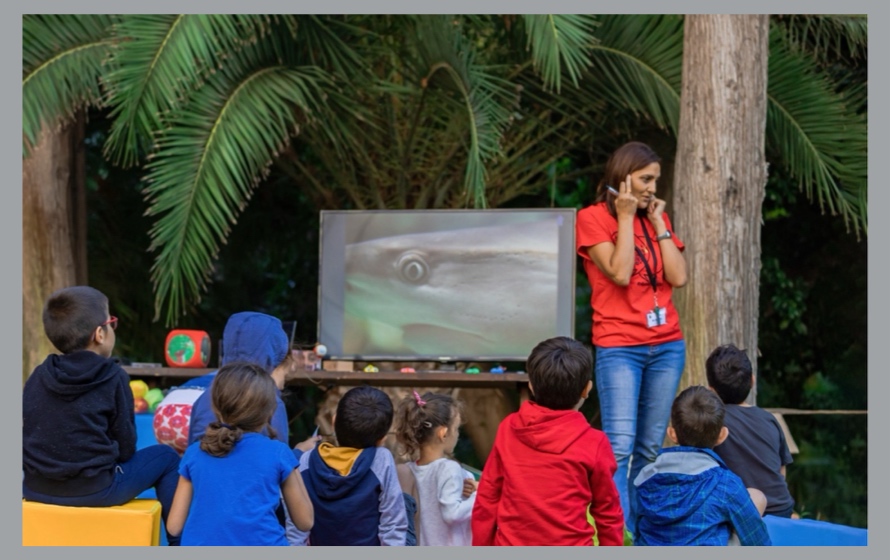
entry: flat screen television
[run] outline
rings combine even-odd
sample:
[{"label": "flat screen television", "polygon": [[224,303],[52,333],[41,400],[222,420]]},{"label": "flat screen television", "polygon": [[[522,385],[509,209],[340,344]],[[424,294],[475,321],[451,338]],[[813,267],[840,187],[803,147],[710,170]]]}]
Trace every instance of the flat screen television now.
[{"label": "flat screen television", "polygon": [[537,342],[555,336],[574,336],[575,250],[575,209],[493,209],[489,210],[429,210],[321,211],[320,220],[319,342],[326,345],[328,359],[396,361],[524,361]]}]

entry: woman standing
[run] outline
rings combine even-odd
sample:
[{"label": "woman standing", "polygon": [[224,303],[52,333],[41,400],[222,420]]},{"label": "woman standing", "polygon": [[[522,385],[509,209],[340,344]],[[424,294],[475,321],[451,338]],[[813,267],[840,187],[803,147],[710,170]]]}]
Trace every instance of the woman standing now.
[{"label": "woman standing", "polygon": [[661,172],[660,157],[642,142],[630,142],[617,149],[607,161],[603,178],[598,184],[596,202],[578,213],[576,244],[592,289],[593,327],[592,337],[595,348],[595,377],[604,431],[610,440],[618,467],[615,477],[627,528],[633,535],[635,528],[633,480],[644,466],[654,461],[664,439],[672,401],[676,393],[685,362],[685,346],[677,312],[671,300],[672,289],[682,287],[687,281],[683,244],[674,234],[665,209],[665,201],[656,197],[656,186]]}]

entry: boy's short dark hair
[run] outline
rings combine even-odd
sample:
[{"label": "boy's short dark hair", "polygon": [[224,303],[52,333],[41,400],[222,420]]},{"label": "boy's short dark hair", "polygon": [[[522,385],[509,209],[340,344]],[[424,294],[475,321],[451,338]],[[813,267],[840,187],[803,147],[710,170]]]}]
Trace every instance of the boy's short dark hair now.
[{"label": "boy's short dark hair", "polygon": [[734,345],[730,344],[720,346],[713,350],[706,362],[706,374],[708,383],[726,404],[739,404],[744,402],[751,390],[753,382],[752,378],[753,370],[752,365],[745,351],[738,348]]},{"label": "boy's short dark hair", "polygon": [[677,440],[680,445],[704,448],[713,448],[717,442],[724,424],[725,410],[725,405],[717,394],[703,386],[691,386],[680,393],[674,400],[671,410],[671,424],[676,433]]},{"label": "boy's short dark hair", "polygon": [[96,328],[102,325],[108,319],[108,299],[103,293],[89,286],[74,286],[58,290],[48,297],[42,315],[45,333],[54,346],[63,353],[67,354],[87,347]]},{"label": "boy's short dark hair", "polygon": [[342,447],[363,448],[372,447],[389,432],[393,421],[394,410],[390,398],[381,390],[368,386],[358,386],[346,392],[337,405],[334,427],[338,445]]},{"label": "boy's short dark hair", "polygon": [[533,349],[527,361],[528,374],[533,390],[533,401],[540,405],[553,410],[570,410],[576,406],[587,384],[591,380],[592,358],[590,350],[576,340],[566,337],[554,337],[541,342]]}]

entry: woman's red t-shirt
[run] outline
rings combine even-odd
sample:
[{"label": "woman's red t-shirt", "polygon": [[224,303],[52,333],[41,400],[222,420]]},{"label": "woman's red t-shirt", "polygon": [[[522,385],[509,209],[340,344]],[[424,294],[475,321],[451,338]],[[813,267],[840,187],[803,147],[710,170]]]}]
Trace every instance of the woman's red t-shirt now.
[{"label": "woman's red t-shirt", "polygon": [[[588,254],[588,248],[603,242],[617,243],[618,220],[609,213],[604,201],[587,207],[578,212],[576,224],[576,246],[592,289],[591,304],[593,311],[593,344],[602,347],[653,345],[682,339],[678,315],[672,301],[672,286],[664,280],[663,260],[654,229],[647,218],[634,217],[634,244],[636,248],[633,272],[628,286],[619,286],[613,282],[597,267]],[[656,280],[658,306],[666,309],[666,323],[650,328],[647,323],[647,315],[655,306],[655,299],[650,281],[639,252],[646,256],[651,270],[653,263],[642,227],[647,228],[657,260]],[[681,251],[685,248],[684,244],[675,236],[668,216],[665,212],[663,216],[666,227],[672,234],[672,240]]]}]

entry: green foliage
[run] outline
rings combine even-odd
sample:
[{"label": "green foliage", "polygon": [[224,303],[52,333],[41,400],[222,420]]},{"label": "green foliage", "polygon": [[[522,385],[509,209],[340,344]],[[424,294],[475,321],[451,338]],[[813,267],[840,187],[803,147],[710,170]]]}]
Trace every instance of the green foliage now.
[{"label": "green foliage", "polygon": [[560,92],[563,67],[574,86],[578,87],[581,74],[584,68],[590,66],[589,50],[597,40],[593,32],[598,23],[584,16],[565,14],[553,14],[533,15],[527,14],[522,16],[528,31],[527,48],[531,48],[535,68],[539,70],[546,88]]},{"label": "green foliage", "polygon": [[[124,15],[120,16],[25,16],[23,31],[25,154],[42,126],[54,126],[83,104],[111,106],[112,129],[104,148],[111,161],[125,166],[146,163],[152,232],[156,313],[170,324],[200,301],[222,243],[261,180],[275,167],[281,170],[319,207],[414,207],[499,206],[590,171],[588,166],[568,170],[557,161],[587,149],[588,161],[598,161],[618,137],[634,137],[650,126],[674,136],[678,125],[684,18],[677,15],[371,16]],[[855,232],[866,226],[865,151],[865,92],[860,75],[843,69],[845,61],[862,59],[866,27],[862,19],[822,16],[807,20],[774,17],[769,76],[768,144],[775,158],[827,211],[841,214]],[[573,86],[562,88],[564,76]]]},{"label": "green foliage", "polygon": [[492,68],[477,63],[477,54],[460,27],[453,22],[453,18],[446,16],[428,17],[417,17],[416,29],[420,59],[429,72],[421,79],[421,86],[424,90],[434,84],[454,92],[466,112],[465,123],[469,130],[465,184],[476,207],[486,207],[485,189],[487,177],[484,163],[500,153],[500,143],[504,130],[512,119],[512,110],[518,99],[509,83],[492,72]]},{"label": "green foliage", "polygon": [[[152,272],[158,302],[166,302],[165,317],[181,317],[190,302],[199,301],[221,242],[227,238],[229,230],[270,163],[270,155],[282,151],[290,131],[296,127],[302,114],[313,115],[329,81],[324,73],[313,67],[296,67],[281,65],[271,43],[259,43],[242,51],[239,64],[230,63],[212,76],[207,85],[196,93],[187,110],[177,111],[170,119],[175,126],[158,141],[158,154],[148,166],[146,194],[151,205],[149,215],[162,215],[151,230],[152,250],[160,250]],[[154,318],[160,318],[162,310],[158,305]]]},{"label": "green foliage", "polygon": [[[162,326],[149,322],[154,308],[151,281],[147,272],[151,265],[151,256],[145,250],[149,242],[148,232],[151,226],[151,219],[143,214],[145,209],[141,193],[141,172],[135,169],[126,170],[109,164],[102,155],[101,148],[107,137],[108,123],[100,112],[89,112],[85,137],[86,151],[88,228],[87,245],[89,284],[108,296],[111,315],[119,316],[120,322],[116,334],[115,355],[134,361],[163,363],[163,349],[166,333]],[[201,326],[185,318],[183,326]]]},{"label": "green foliage", "polygon": [[839,14],[821,15],[811,14],[805,15],[791,14],[772,16],[772,25],[784,35],[784,41],[793,49],[810,55],[816,61],[822,64],[832,64],[837,60],[851,62],[858,58],[867,57],[868,37],[868,17],[864,15],[853,15]]},{"label": "green foliage", "polygon": [[[867,409],[867,245],[846,231],[839,221],[821,214],[801,196],[794,181],[778,173],[770,178],[763,210],[762,256],[757,405],[764,407],[797,408],[809,410]],[[867,527],[867,415],[806,416],[784,415],[800,451],[787,470],[787,480],[797,507],[812,517],[859,527]]]},{"label": "green foliage", "polygon": [[771,298],[771,310],[778,318],[778,330],[783,331],[790,328],[797,334],[805,336],[807,328],[803,320],[806,310],[807,289],[802,280],[795,280],[789,277],[781,267],[777,257],[764,257],[762,265],[762,276],[769,278],[775,290]]},{"label": "green foliage", "polygon": [[868,493],[866,416],[824,416],[818,417],[784,416],[800,447],[800,453],[794,457],[794,463],[788,466],[788,485],[796,501],[796,509],[804,511],[801,516],[857,527],[868,527]]},{"label": "green foliage", "polygon": [[127,167],[136,164],[143,154],[152,152],[154,136],[165,127],[164,116],[171,110],[181,106],[189,94],[223,62],[222,54],[255,39],[265,16],[244,16],[188,14],[162,15],[134,15],[126,17],[113,28],[117,40],[113,54],[114,70],[105,74],[113,123],[105,148],[106,156],[115,163]]},{"label": "green foliage", "polygon": [[669,15],[645,16],[609,15],[599,17],[601,24],[598,44],[591,53],[591,69],[585,77],[587,95],[600,95],[618,109],[628,111],[641,120],[649,121],[676,134],[679,121],[679,108],[682,67],[683,21],[681,17]]},{"label": "green foliage", "polygon": [[23,19],[22,51],[23,63],[23,157],[27,157],[30,149],[37,141],[41,128],[56,127],[72,118],[77,109],[100,106],[103,100],[100,85],[102,77],[115,66],[107,61],[115,39],[107,32],[119,17],[107,15],[90,15],[24,14]]},{"label": "green foliage", "polygon": [[823,211],[826,207],[831,214],[840,214],[848,226],[858,234],[860,228],[867,229],[867,124],[865,115],[856,113],[856,106],[848,103],[843,93],[835,92],[831,83],[819,74],[815,63],[791,51],[782,40],[781,34],[774,29],[771,35],[768,83],[767,140],[768,149],[779,156],[783,164],[798,180],[798,187],[805,191],[809,199],[816,199]]}]

